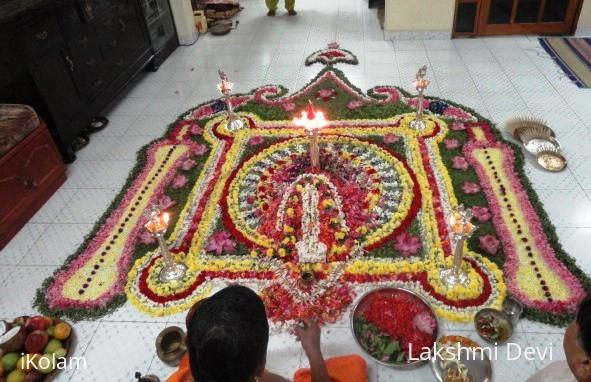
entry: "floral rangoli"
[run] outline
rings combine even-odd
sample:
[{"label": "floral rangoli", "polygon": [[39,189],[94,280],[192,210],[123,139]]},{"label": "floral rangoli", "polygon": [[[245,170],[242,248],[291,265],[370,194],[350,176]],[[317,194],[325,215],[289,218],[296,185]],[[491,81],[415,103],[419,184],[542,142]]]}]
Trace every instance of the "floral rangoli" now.
[{"label": "floral rangoli", "polygon": [[[527,317],[554,324],[567,323],[590,282],[560,247],[552,227],[523,174],[521,153],[503,139],[490,123],[471,110],[448,101],[426,98],[424,104],[427,127],[420,132],[409,128],[417,99],[392,86],[376,86],[365,94],[348,82],[341,72],[329,66],[304,88],[291,95],[281,86],[262,86],[248,94],[231,96],[232,105],[247,127],[236,131],[226,129],[225,104],[217,100],[200,105],[173,122],[164,137],[147,145],[138,155],[138,164],[118,197],[79,250],[39,290],[36,303],[42,311],[75,319],[100,317],[129,300],[138,310],[157,317],[182,312],[220,286],[238,282],[255,288],[263,298],[271,321],[283,324],[310,315],[329,323],[338,320],[360,290],[380,286],[403,286],[418,292],[431,304],[439,318],[468,322],[481,307],[499,307],[509,293],[525,304]],[[460,204],[471,209],[477,229],[466,245],[463,269],[469,276],[469,283],[449,289],[440,281],[440,270],[450,265],[452,251],[448,222],[452,210]],[[188,272],[182,282],[162,285],[157,278],[163,263],[153,237],[145,231],[146,210],[156,202],[173,216],[166,239],[176,259],[188,265]],[[308,138],[291,120],[311,100],[330,120],[319,136],[321,170],[311,171]],[[304,234],[302,226],[313,212],[319,220],[316,235],[327,249],[323,260],[301,267],[297,246]],[[314,277],[311,283],[301,282],[304,270]]]}]

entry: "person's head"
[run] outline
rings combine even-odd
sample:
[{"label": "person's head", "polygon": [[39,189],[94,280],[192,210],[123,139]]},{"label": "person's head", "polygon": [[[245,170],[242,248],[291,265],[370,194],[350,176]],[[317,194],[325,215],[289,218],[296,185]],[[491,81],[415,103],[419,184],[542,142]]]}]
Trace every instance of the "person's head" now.
[{"label": "person's head", "polygon": [[591,382],[591,297],[587,296],[580,305],[575,320],[567,327],[563,342],[564,349],[569,367],[576,378],[580,382]]},{"label": "person's head", "polygon": [[201,303],[194,311],[193,315],[189,318],[187,340],[192,376],[199,382],[252,382],[264,372],[269,334],[269,328],[265,310],[263,303],[256,293],[245,287],[236,285],[225,288]]}]

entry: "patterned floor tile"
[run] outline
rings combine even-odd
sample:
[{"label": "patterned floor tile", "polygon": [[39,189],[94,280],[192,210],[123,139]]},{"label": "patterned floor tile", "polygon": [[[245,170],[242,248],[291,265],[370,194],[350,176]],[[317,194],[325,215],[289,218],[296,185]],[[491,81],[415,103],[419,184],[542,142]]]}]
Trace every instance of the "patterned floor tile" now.
[{"label": "patterned floor tile", "polygon": [[67,257],[75,253],[78,248],[83,242],[85,237],[91,230],[94,224],[50,224],[31,249],[23,258],[19,265],[37,265],[58,267],[62,265]]},{"label": "patterned floor tile", "polygon": [[139,371],[145,374],[149,369],[154,353],[154,341],[160,331],[164,329],[165,325],[160,323],[101,322],[90,344],[86,350],[87,368],[83,370],[77,370],[73,376],[71,381],[82,382],[109,381],[114,382],[127,382],[133,380],[134,372]]}]

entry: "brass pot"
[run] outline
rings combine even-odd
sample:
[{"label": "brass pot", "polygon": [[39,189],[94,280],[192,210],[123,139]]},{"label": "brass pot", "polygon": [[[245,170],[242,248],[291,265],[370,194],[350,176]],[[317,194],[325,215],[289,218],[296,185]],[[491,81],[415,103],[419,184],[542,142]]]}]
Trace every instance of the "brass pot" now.
[{"label": "brass pot", "polygon": [[158,336],[155,343],[157,354],[160,360],[166,364],[174,367],[178,366],[187,350],[185,342],[186,336],[184,332],[180,327],[172,326],[164,329]]}]

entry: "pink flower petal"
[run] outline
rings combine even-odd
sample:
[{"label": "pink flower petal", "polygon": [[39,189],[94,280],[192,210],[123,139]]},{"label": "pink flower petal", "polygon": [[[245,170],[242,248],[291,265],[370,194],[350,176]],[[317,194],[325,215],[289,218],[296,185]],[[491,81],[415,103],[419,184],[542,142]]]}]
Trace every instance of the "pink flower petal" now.
[{"label": "pink flower petal", "polygon": [[389,144],[397,142],[399,139],[396,135],[392,133],[388,133],[383,137],[384,143]]}]

